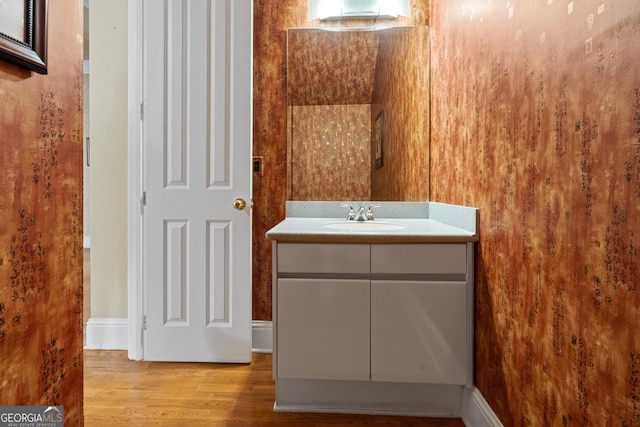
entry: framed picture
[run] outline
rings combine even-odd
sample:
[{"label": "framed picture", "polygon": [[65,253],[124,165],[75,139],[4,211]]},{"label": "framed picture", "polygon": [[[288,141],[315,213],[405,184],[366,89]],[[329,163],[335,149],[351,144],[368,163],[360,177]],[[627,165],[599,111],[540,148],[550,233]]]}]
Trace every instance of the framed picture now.
[{"label": "framed picture", "polygon": [[43,74],[47,74],[47,14],[48,0],[1,0],[0,5],[0,59],[12,62],[31,70]]},{"label": "framed picture", "polygon": [[373,140],[374,146],[374,152],[375,168],[379,168],[383,166],[383,156],[384,134],[384,112],[381,110],[377,116],[374,123],[374,136]]}]

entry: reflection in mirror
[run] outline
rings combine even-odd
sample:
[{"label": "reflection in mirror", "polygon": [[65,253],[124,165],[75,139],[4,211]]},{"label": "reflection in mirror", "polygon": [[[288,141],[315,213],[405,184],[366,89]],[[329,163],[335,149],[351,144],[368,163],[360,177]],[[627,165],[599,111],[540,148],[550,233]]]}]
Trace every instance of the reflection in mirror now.
[{"label": "reflection in mirror", "polygon": [[[320,29],[289,29],[287,33],[287,89],[288,165],[287,200],[428,201],[429,175],[429,67],[427,27],[395,27],[382,30],[352,29],[345,31],[331,31]],[[384,123],[377,134],[375,123],[383,111]],[[383,149],[376,169],[376,147]]]}]

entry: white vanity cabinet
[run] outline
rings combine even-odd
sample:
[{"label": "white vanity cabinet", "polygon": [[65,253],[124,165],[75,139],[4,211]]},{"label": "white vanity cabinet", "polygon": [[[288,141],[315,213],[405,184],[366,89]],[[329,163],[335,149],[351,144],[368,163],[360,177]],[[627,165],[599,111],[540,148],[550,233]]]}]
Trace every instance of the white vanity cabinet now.
[{"label": "white vanity cabinet", "polygon": [[274,241],[274,377],[276,381],[276,410],[316,410],[332,412],[368,412],[457,416],[460,410],[462,388],[472,384],[473,304],[473,244],[468,242],[403,244],[281,243]]}]

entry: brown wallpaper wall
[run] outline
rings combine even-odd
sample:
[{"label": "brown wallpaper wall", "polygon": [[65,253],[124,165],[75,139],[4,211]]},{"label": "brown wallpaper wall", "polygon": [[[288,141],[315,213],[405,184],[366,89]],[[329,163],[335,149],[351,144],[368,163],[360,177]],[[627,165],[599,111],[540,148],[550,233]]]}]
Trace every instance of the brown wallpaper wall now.
[{"label": "brown wallpaper wall", "polygon": [[640,27],[640,4],[635,0],[538,1],[484,2],[473,8],[463,0],[433,1],[431,10],[432,38],[432,95],[431,200],[473,206],[480,208],[480,241],[477,248],[476,315],[476,384],[505,426],[640,426],[640,254]]},{"label": "brown wallpaper wall", "polygon": [[0,184],[0,322],[0,405],[63,405],[65,414],[65,426],[83,425],[82,288],[82,101],[82,12],[78,1],[50,1],[48,21],[48,75],[37,74],[0,59],[0,169],[3,175]]},{"label": "brown wallpaper wall", "polygon": [[425,201],[429,199],[429,30],[426,25],[413,27],[395,28],[381,32],[372,103],[372,124],[382,109],[384,118],[383,168],[373,168],[371,173],[372,189],[372,200]]},{"label": "brown wallpaper wall", "polygon": [[323,26],[386,25],[427,25],[429,18],[429,0],[411,0],[411,17],[392,21],[378,22],[362,21],[346,23],[335,22],[329,23],[307,22],[307,0],[284,0],[280,1],[254,0],[254,100],[253,104],[254,124],[253,153],[257,156],[263,156],[264,174],[261,176],[254,174],[253,193],[253,318],[257,320],[271,320],[271,242],[264,237],[265,232],[284,218],[285,210],[287,176],[286,65],[286,29],[291,28],[305,28]]},{"label": "brown wallpaper wall", "polygon": [[329,31],[318,29],[289,29],[287,33],[287,93],[289,105],[335,105],[370,104],[373,90],[379,39],[379,31]]}]

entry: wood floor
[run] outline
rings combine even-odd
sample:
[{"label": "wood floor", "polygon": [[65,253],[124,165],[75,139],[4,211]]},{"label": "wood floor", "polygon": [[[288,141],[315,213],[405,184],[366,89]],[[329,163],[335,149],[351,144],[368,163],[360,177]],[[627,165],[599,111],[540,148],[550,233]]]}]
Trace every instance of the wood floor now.
[{"label": "wood floor", "polygon": [[[274,413],[275,385],[271,377],[271,354],[254,354],[251,365],[139,362],[128,360],[127,351],[85,350],[84,383],[84,411],[85,427],[127,427],[168,426],[183,427],[216,426],[340,426],[348,425],[391,426],[465,427],[461,419],[437,418],[394,417],[367,415]],[[84,283],[85,309],[83,315],[85,325],[90,316],[90,250],[84,250]]]},{"label": "wood floor", "polygon": [[271,354],[254,354],[253,361],[250,365],[181,363],[138,362],[128,360],[126,351],[85,350],[84,405],[85,427],[116,426],[174,426],[178,427],[209,426],[339,426],[347,425],[392,426],[465,427],[461,419],[400,417],[392,416],[295,413],[276,413],[272,412],[276,388],[271,378]]}]

